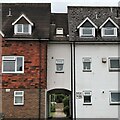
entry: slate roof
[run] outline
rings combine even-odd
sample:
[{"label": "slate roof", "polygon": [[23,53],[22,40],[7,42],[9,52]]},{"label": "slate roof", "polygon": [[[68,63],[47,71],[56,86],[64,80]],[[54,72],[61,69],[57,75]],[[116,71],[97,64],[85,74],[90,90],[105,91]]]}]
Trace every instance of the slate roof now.
[{"label": "slate roof", "polygon": [[[27,38],[31,37],[29,38],[44,39],[49,39],[50,27],[50,22],[51,8],[51,4],[49,3],[3,3],[2,6],[2,30],[5,35],[6,38],[16,38],[21,37],[19,38],[23,37],[26,38],[27,36]],[[34,24],[32,28],[32,35],[25,36],[23,35],[19,36],[14,35],[14,26],[12,26],[12,23],[19,18],[21,14],[25,14]],[[9,10],[10,8],[11,10],[11,12],[12,16],[8,16]]]},{"label": "slate roof", "polygon": [[[51,39],[54,40],[67,40],[68,39],[67,36],[69,34],[68,31],[68,14],[66,13],[52,13],[51,16]],[[63,37],[57,37],[56,34],[56,28],[63,28]]]},{"label": "slate roof", "polygon": [[[101,32],[99,28],[109,17],[119,26],[120,24],[120,10],[119,10],[120,8],[116,7],[95,7],[89,6],[91,7],[87,6],[68,6],[68,19],[69,29],[70,41],[98,41],[98,42],[101,41],[120,41],[119,38],[120,37],[114,38],[116,37],[111,38],[113,37],[102,38],[101,36]],[[97,26],[98,26],[98,28],[96,32],[96,37],[94,38],[81,38],[80,39],[79,34],[76,28],[77,28],[77,26],[83,22],[85,18],[87,18],[88,16],[90,20]],[[118,35],[119,37],[120,35],[120,31],[118,28]]]}]

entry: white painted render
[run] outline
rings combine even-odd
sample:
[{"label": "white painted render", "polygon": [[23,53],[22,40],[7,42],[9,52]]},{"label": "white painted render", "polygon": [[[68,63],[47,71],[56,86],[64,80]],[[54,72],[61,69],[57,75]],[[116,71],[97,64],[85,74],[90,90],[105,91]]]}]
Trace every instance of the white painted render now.
[{"label": "white painted render", "polygon": [[[109,65],[108,58],[111,57],[117,57],[119,56],[119,52],[120,46],[113,44],[109,45],[111,44],[91,45],[83,45],[77,44],[75,48],[75,52],[76,52],[75,56],[76,61],[75,59],[76,65],[75,63],[76,77],[76,92],[81,92],[82,94],[82,98],[80,99],[76,99],[76,117],[79,118],[118,118],[118,105],[110,105],[109,99],[110,93],[108,93],[112,90],[118,90],[118,73],[120,72],[109,72]],[[83,72],[82,59],[84,57],[91,57],[92,61],[92,72]],[[92,91],[92,105],[83,105],[83,91],[86,91],[84,90],[88,90]],[[102,63],[102,58],[106,58],[107,60],[107,62],[106,63]],[[104,94],[103,92],[104,90]]]},{"label": "white painted render", "polygon": [[[70,44],[59,44],[61,43],[57,44],[53,43],[54,44],[48,44],[47,60],[47,91],[54,89],[64,89],[71,90],[71,51]],[[64,73],[56,73],[56,59],[64,59]]]}]

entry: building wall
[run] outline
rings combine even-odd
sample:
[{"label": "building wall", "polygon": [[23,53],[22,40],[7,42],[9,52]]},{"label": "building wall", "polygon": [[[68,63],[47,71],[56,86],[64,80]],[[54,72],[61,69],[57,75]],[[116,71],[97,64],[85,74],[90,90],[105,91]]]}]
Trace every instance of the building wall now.
[{"label": "building wall", "polygon": [[[76,56],[75,66],[76,70],[76,92],[81,92],[82,94],[82,98],[78,99],[76,99],[76,117],[79,118],[118,118],[118,105],[110,105],[109,99],[110,97],[110,93],[108,93],[112,90],[118,90],[119,86],[118,85],[118,72],[109,72],[109,67],[108,58],[111,57],[118,57],[119,53],[119,48],[118,44],[96,44],[98,45],[92,44],[83,44],[85,45],[76,44],[76,49],[75,47],[76,52],[75,56]],[[92,61],[92,72],[83,72],[82,65],[82,58],[85,57],[91,57]],[[83,105],[83,91],[86,91],[84,90],[88,90],[92,91],[92,105]],[[107,62],[106,63],[102,63],[102,58],[106,58],[107,60]],[[104,94],[103,92],[104,90]]]},{"label": "building wall", "polygon": [[[20,74],[2,74],[2,83],[3,93],[2,92],[3,99],[3,112],[5,116],[5,118],[39,118],[39,115],[41,118],[45,118],[45,99],[46,79],[46,74],[47,76],[46,69],[46,59],[47,55],[46,51],[47,46],[46,42],[32,41],[5,41],[4,39],[2,46],[2,55],[17,56],[24,56],[24,73]],[[25,92],[25,97],[24,102],[26,103],[22,106],[14,106],[13,101],[14,103],[14,98],[13,100],[14,95],[14,91],[19,91],[17,90],[21,90]],[[6,92],[6,89],[10,89],[10,92]],[[39,113],[39,108],[40,110],[40,116]],[[40,102],[40,107],[39,105]]]},{"label": "building wall", "polygon": [[[60,44],[55,43],[57,44],[53,43],[49,43],[51,44],[48,44],[47,60],[47,90],[55,89],[59,88],[64,89],[71,90],[71,51],[70,44],[58,43]],[[56,59],[64,59],[64,73],[56,73]]]}]

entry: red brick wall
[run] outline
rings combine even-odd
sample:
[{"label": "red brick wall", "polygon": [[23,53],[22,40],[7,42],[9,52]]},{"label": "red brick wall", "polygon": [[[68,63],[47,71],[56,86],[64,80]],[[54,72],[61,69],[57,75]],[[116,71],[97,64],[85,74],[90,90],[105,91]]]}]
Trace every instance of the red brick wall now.
[{"label": "red brick wall", "polygon": [[2,55],[7,55],[24,56],[24,61],[25,59],[24,66],[24,73],[22,74],[2,74],[2,78],[3,82],[2,81],[3,88],[39,88],[39,80],[41,81],[40,84],[41,88],[46,88],[46,54],[47,48],[46,50],[47,44],[48,43],[44,42],[34,41],[3,41],[2,48]]},{"label": "red brick wall", "polygon": [[[2,111],[4,114],[4,118],[32,118],[30,119],[35,118],[39,118],[39,90],[37,89],[11,89],[10,92],[6,92],[4,88],[3,90],[2,95],[3,96],[2,99],[3,99],[2,108],[3,108]],[[24,91],[24,96],[25,102],[24,100],[24,105],[20,106],[15,106],[14,103],[14,91],[18,91],[16,90]],[[43,118],[45,117],[45,100],[44,95],[45,97],[45,92],[43,89],[41,92],[41,101],[42,101],[40,105],[40,117]]]},{"label": "red brick wall", "polygon": [[[3,110],[4,115],[5,113],[5,118],[39,118],[39,111],[40,113],[40,117],[43,118],[45,117],[45,94],[47,74],[47,42],[45,41],[7,41],[3,40],[2,45],[2,55],[17,56],[24,56],[24,73],[18,74],[20,73],[14,74],[2,74],[2,82],[3,94],[2,92],[3,100],[2,106]],[[14,91],[16,91],[17,90],[21,90],[25,91],[25,105],[21,106],[14,106],[13,101],[14,103]],[[10,92],[5,92],[6,88],[10,89]],[[39,89],[39,85],[40,87],[40,92]],[[39,99],[40,97],[40,101]],[[39,106],[40,103],[40,107]]]}]

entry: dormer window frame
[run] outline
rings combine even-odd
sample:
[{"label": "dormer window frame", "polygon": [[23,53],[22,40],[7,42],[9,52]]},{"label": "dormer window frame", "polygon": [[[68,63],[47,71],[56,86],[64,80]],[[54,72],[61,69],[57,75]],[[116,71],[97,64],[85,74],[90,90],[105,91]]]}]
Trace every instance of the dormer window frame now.
[{"label": "dormer window frame", "polygon": [[[104,37],[117,37],[117,28],[115,27],[104,27],[102,28],[101,29],[101,36]],[[113,30],[113,34],[107,34],[106,35],[105,30]]]},{"label": "dormer window frame", "polygon": [[[31,35],[32,31],[32,26],[34,25],[28,18],[25,14],[22,14],[19,18],[15,20],[12,24],[14,27],[14,34],[16,35],[20,35],[18,34],[23,35],[21,34],[25,35],[28,34],[26,35]],[[23,24],[25,23],[22,24],[21,22],[19,25],[18,21],[22,18],[24,18],[28,23]],[[25,32],[24,30],[24,26],[27,25],[28,25],[28,32]],[[21,31],[18,31],[18,26],[21,25]]]},{"label": "dormer window frame", "polygon": [[[32,26],[30,24],[15,24],[14,27],[14,31],[15,35],[20,34],[27,34],[31,35],[32,31]],[[24,26],[27,25],[28,25],[28,32],[25,32],[24,30]],[[20,25],[21,27],[21,31],[18,31],[18,26]]]},{"label": "dormer window frame", "polygon": [[[95,37],[95,32],[98,27],[87,17],[83,20],[83,22],[77,26],[77,29],[79,29],[79,36],[82,37]],[[90,22],[90,23],[92,26],[93,27],[89,26],[82,26],[86,21]],[[91,32],[91,34],[84,34],[84,31],[82,31],[86,29],[86,30],[91,30]],[[90,31],[87,31],[89,32],[90,32]]]},{"label": "dormer window frame", "polygon": [[[108,18],[107,19],[99,28],[100,30],[101,28],[101,37],[117,37],[118,36],[118,32],[117,34],[119,27],[110,17]],[[109,20],[114,26],[113,28],[113,26],[105,27],[105,25]],[[113,30],[113,34],[108,34],[110,35],[105,34],[105,30]]]},{"label": "dormer window frame", "polygon": [[[80,37],[95,37],[95,28],[93,27],[80,27],[79,30]],[[84,30],[91,30],[91,34],[84,34]]]}]

